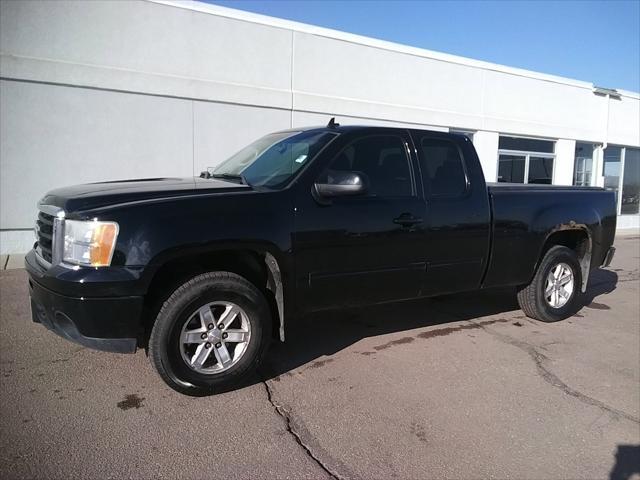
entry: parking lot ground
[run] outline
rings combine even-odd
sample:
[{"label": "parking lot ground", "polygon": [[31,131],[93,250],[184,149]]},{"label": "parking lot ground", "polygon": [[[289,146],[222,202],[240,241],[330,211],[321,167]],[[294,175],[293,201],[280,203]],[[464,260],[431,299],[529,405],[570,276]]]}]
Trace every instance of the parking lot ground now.
[{"label": "parking lot ground", "polygon": [[584,308],[572,318],[551,325],[528,319],[518,310],[513,291],[506,290],[467,294],[318,315],[301,320],[284,345],[274,346],[260,375],[238,390],[206,398],[187,398],[168,389],[153,372],[142,350],[133,356],[94,352],[62,340],[30,320],[25,271],[11,269],[0,273],[0,477],[7,478],[365,478],[606,478],[640,478],[640,236],[617,237],[617,255],[610,269],[593,272]]}]

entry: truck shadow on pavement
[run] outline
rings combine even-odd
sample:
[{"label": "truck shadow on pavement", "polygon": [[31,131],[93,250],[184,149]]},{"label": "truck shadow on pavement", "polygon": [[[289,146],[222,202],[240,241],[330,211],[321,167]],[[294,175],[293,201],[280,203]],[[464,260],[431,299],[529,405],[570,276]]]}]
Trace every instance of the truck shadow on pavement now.
[{"label": "truck shadow on pavement", "polygon": [[[287,337],[285,343],[274,342],[268,355],[260,369],[260,378],[249,379],[245,385],[272,379],[278,381],[279,377],[300,368],[317,368],[334,360],[329,357],[365,338],[385,335],[410,330],[478,319],[482,317],[492,317],[481,324],[512,321],[518,325],[525,317],[519,310],[515,289],[496,289],[417,300],[384,304],[361,308],[353,308],[315,313],[299,319],[287,325]],[[614,271],[598,269],[592,272],[587,292],[583,295],[584,305],[597,309],[609,309],[604,303],[595,303],[594,299],[615,290],[619,277]],[[423,338],[447,335],[455,331],[480,327],[477,323],[458,326],[450,326],[432,331],[422,332],[419,336]],[[381,344],[373,347],[376,352],[392,345],[411,342],[414,338],[408,337],[388,341],[381,338]],[[366,356],[374,352],[358,352]],[[513,312],[517,315],[506,315]]]},{"label": "truck shadow on pavement", "polygon": [[634,478],[639,478],[635,476],[640,474],[640,445],[629,445],[619,444],[617,450],[615,463],[610,473],[610,480],[631,480]]}]

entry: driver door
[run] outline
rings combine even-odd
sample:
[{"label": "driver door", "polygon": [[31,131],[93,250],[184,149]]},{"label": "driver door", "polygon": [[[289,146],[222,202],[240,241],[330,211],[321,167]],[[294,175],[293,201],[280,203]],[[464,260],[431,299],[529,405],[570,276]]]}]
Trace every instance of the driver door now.
[{"label": "driver door", "polygon": [[332,198],[314,199],[308,185],[298,190],[296,201],[294,247],[296,262],[296,282],[299,305],[307,311],[341,306],[369,304],[417,297],[424,279],[426,264],[425,233],[425,205],[422,195],[422,186],[416,182],[417,163],[409,147],[411,141],[406,131],[398,129],[376,129],[375,133],[358,135],[350,139],[327,163],[327,167],[313,180],[317,183],[329,182],[336,172],[357,172],[365,181],[367,188],[365,193],[357,196],[337,196]]}]

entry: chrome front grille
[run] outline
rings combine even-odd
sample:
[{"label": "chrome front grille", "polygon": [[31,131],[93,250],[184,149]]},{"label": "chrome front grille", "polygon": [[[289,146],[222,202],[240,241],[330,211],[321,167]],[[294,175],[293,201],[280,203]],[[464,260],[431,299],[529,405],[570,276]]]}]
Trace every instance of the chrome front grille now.
[{"label": "chrome front grille", "polygon": [[61,208],[49,205],[39,204],[38,207],[39,210],[35,228],[37,240],[36,247],[37,259],[43,266],[48,267],[60,263],[62,254],[61,250],[62,246],[62,242],[59,237],[62,233],[64,222],[65,212]]},{"label": "chrome front grille", "polygon": [[53,232],[54,216],[40,211],[38,214],[36,233],[37,237],[37,250],[44,260],[52,264],[53,240]]}]

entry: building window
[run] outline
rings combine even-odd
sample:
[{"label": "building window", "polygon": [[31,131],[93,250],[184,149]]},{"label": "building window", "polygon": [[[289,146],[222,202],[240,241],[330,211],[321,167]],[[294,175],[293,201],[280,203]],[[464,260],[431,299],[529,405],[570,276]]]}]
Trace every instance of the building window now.
[{"label": "building window", "polygon": [[616,196],[616,203],[618,203],[618,194],[620,183],[620,179],[622,156],[623,148],[616,146],[608,146],[604,151],[603,173],[604,179],[604,188],[611,191],[614,191]]},{"label": "building window", "polygon": [[529,163],[527,183],[538,184],[551,184],[553,177],[553,165],[554,161],[553,157],[549,157],[529,156]]},{"label": "building window", "polygon": [[501,150],[524,151],[546,153],[554,153],[555,142],[554,141],[538,139],[504,136],[500,136],[499,141],[499,149]]},{"label": "building window", "polygon": [[554,154],[555,142],[547,140],[501,136],[499,142],[498,182],[521,183],[552,184],[555,154]]},{"label": "building window", "polygon": [[574,174],[573,184],[577,186],[590,186],[592,179],[593,156],[594,150],[594,144],[577,142],[575,149]]},{"label": "building window", "polygon": [[524,183],[525,173],[526,156],[511,155],[505,154],[500,154],[499,157],[498,182],[517,183]]},{"label": "building window", "polygon": [[640,203],[640,149],[617,146],[608,146],[604,151],[604,163],[603,168],[604,182],[604,186],[607,190],[614,191],[616,195],[617,208],[618,214],[638,214]]},{"label": "building window", "polygon": [[622,184],[621,209],[621,214],[638,214],[640,203],[640,149],[636,148],[624,148],[624,164]]}]

